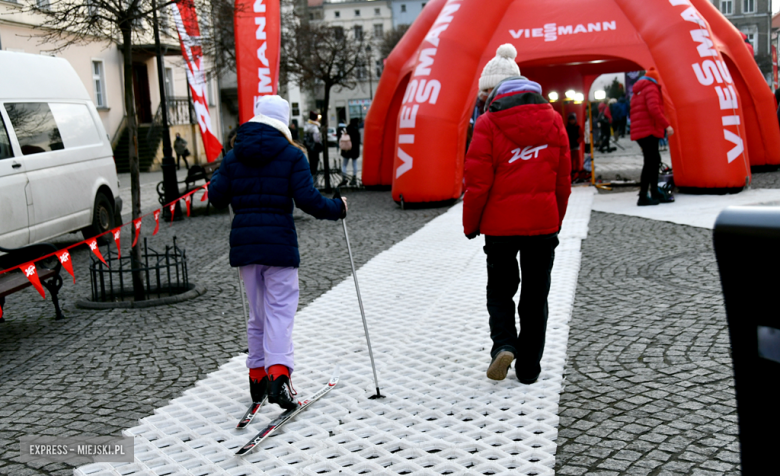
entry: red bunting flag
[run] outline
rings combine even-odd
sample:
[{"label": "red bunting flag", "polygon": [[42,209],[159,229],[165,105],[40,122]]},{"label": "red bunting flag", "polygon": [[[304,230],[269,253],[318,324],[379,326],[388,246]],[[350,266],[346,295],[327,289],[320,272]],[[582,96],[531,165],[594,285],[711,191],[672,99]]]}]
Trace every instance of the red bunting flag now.
[{"label": "red bunting flag", "polygon": [[175,215],[175,210],[176,204],[177,202],[175,201],[169,205],[169,209],[171,217],[171,225],[172,225]]},{"label": "red bunting flag", "polygon": [[45,293],[37,272],[36,267],[34,262],[29,262],[19,267],[23,272],[32,285],[36,288],[43,298],[45,299]]},{"label": "red bunting flag", "polygon": [[160,208],[153,213],[154,218],[156,222],[156,226],[153,233],[153,236],[157,234],[159,230],[159,217],[161,212]]},{"label": "red bunting flag", "polygon": [[0,306],[0,319],[2,319],[3,313],[2,306]]},{"label": "red bunting flag", "polygon": [[54,253],[57,254],[56,255],[63,267],[67,272],[73,276],[73,281],[75,284],[75,276],[74,272],[71,258],[68,249],[64,249]]},{"label": "red bunting flag", "polygon": [[102,262],[108,266],[100,251],[98,247],[96,238],[93,238],[88,240],[87,239],[86,243],[92,251]]},{"label": "red bunting flag", "polygon": [[200,200],[202,202],[207,200],[208,198],[208,188],[204,186],[203,191],[204,189],[204,192]]},{"label": "red bunting flag", "polygon": [[187,217],[191,216],[190,215],[191,199],[191,192],[184,197],[184,199],[186,204],[187,212]]},{"label": "red bunting flag", "polygon": [[133,220],[134,238],[132,245],[132,247],[135,247],[137,243],[141,228],[142,222],[142,218],[137,218],[139,219]]},{"label": "red bunting flag", "polygon": [[121,258],[121,246],[120,242],[121,232],[121,226],[112,230],[111,232],[116,245],[117,249],[118,258]]}]

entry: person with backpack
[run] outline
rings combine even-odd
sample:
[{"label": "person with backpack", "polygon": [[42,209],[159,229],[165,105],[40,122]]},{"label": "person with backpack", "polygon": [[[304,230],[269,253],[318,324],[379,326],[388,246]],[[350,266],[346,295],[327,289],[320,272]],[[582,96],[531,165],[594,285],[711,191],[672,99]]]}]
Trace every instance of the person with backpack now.
[{"label": "person with backpack", "polygon": [[[539,84],[522,77],[513,77],[500,82],[487,99],[487,111],[477,120],[472,141],[466,156],[464,174],[466,189],[463,200],[463,224],[465,237],[472,239],[481,234],[485,235],[484,251],[487,257],[487,306],[492,347],[487,377],[494,380],[504,380],[512,362],[516,358],[515,373],[521,383],[530,384],[536,381],[541,371],[540,362],[543,354],[548,313],[547,298],[550,288],[554,254],[571,190],[570,144],[561,115],[544,98]],[[517,335],[513,297],[520,283],[520,272],[523,284],[518,308],[521,332]],[[504,49],[512,45],[501,45],[498,54]],[[520,269],[516,259],[520,253]]]},{"label": "person with backpack", "polygon": [[226,156],[211,180],[208,191],[210,202],[219,208],[232,207],[235,214],[231,224],[230,239],[230,265],[239,268],[246,291],[250,310],[247,330],[249,351],[246,364],[249,369],[249,386],[253,402],[261,402],[267,394],[268,401],[287,409],[296,408],[290,379],[294,368],[294,355],[292,332],[299,296],[298,271],[300,260],[293,210],[294,205],[318,219],[335,220],[346,217],[347,199],[326,199],[316,190],[302,149],[294,143],[287,125],[289,120],[289,103],[279,96],[263,96],[256,105],[259,114],[239,128],[234,147]]},{"label": "person with backpack", "polygon": [[360,156],[360,149],[361,141],[360,132],[358,126],[358,118],[352,118],[346,129],[339,138],[339,146],[341,151],[341,155],[343,159],[342,164],[342,181],[339,186],[343,186],[347,184],[347,163],[352,159],[352,178],[349,183],[352,187],[357,185],[357,161]]},{"label": "person with backpack", "polygon": [[656,205],[674,200],[658,191],[658,176],[661,159],[659,149],[659,141],[664,138],[665,134],[672,135],[674,131],[664,114],[663,101],[660,84],[660,76],[656,68],[651,68],[637,82],[634,86],[631,104],[631,140],[636,142],[640,145],[643,155],[643,167],[641,175],[638,206]]},{"label": "person with backpack", "polygon": [[308,159],[310,167],[311,175],[316,178],[319,165],[319,155],[323,149],[323,144],[320,130],[321,126],[318,113],[311,111],[309,115],[309,119],[304,126],[304,146],[306,147]]},{"label": "person with backpack", "polygon": [[608,99],[604,99],[598,107],[599,114],[597,118],[596,123],[599,128],[599,138],[600,136],[599,152],[605,153],[604,152],[610,153],[618,149],[611,147],[610,141],[611,139],[612,115],[609,106]]}]

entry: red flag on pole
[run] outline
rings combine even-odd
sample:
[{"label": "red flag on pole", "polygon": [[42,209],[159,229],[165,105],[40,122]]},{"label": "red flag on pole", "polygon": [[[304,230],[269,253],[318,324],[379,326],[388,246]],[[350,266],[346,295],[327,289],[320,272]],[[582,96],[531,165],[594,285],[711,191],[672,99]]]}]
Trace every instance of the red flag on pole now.
[{"label": "red flag on pole", "polygon": [[187,217],[191,216],[190,215],[191,199],[192,192],[185,195],[184,199],[186,204],[187,212]]},{"label": "red flag on pole", "polygon": [[208,188],[205,187],[203,188],[204,192],[200,200],[202,202],[207,200],[208,198]]},{"label": "red flag on pole", "polygon": [[19,267],[24,273],[27,278],[45,300],[45,292],[39,278],[36,267],[34,262],[29,262]]},{"label": "red flag on pole", "polygon": [[108,266],[98,247],[97,241],[95,237],[91,239],[87,240],[86,243],[92,251],[102,262]]},{"label": "red flag on pole", "polygon": [[261,96],[277,94],[279,77],[281,33],[280,0],[236,0],[235,5],[234,28],[236,55],[236,67],[238,79],[239,124],[243,124],[256,115],[255,107]]},{"label": "red flag on pole", "polygon": [[208,162],[213,162],[220,154],[222,150],[222,145],[212,131],[211,117],[208,109],[207,94],[208,85],[202,60],[203,54],[196,10],[192,0],[179,0],[171,5],[171,10],[178,33],[185,63],[187,76],[191,90],[194,109],[201,132],[203,142]]},{"label": "red flag on pole", "polygon": [[111,231],[114,240],[116,245],[117,249],[118,258],[121,258],[121,246],[120,242],[121,232],[121,227],[117,227]]},{"label": "red flag on pole", "polygon": [[139,218],[133,221],[134,239],[131,247],[135,247],[137,243],[139,237],[142,223],[142,218]]},{"label": "red flag on pole", "polygon": [[59,251],[55,253],[60,262],[63,267],[73,278],[74,283],[76,281],[71,258],[68,249],[64,249]]},{"label": "red flag on pole", "polygon": [[157,234],[159,230],[159,217],[161,212],[160,208],[153,213],[154,218],[156,222],[156,226],[153,232],[153,236]]}]

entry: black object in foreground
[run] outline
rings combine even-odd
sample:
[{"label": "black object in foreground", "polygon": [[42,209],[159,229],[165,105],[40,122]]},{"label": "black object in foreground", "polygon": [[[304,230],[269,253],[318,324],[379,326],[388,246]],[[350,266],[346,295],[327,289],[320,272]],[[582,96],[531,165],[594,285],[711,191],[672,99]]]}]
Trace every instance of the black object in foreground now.
[{"label": "black object in foreground", "polygon": [[237,425],[236,429],[242,429],[246,427],[252,420],[259,410],[267,401],[267,396],[260,402],[253,402],[247,411],[241,419]]},{"label": "black object in foreground", "polygon": [[261,431],[240,449],[236,453],[237,456],[242,456],[249,453],[273,433],[325,395],[336,386],[339,380],[339,373],[337,369],[326,385],[307,400],[298,403],[298,407],[284,412]]},{"label": "black object in foreground", "polygon": [[777,303],[778,287],[777,271],[780,267],[780,207],[729,207],[719,215],[714,228],[713,239],[723,290],[732,352],[739,428],[742,474],[746,476],[772,474],[777,471],[776,451],[780,442],[780,408],[778,404],[776,386],[780,376],[780,316]]}]

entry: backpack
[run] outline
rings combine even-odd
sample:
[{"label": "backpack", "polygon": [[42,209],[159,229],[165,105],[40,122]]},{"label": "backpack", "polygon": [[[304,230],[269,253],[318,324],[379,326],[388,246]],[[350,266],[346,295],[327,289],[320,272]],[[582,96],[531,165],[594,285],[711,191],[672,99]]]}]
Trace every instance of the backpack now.
[{"label": "backpack", "polygon": [[314,138],[314,134],[310,132],[306,132],[304,135],[304,145],[308,151],[312,151],[317,154],[322,151],[322,146],[320,143],[316,142]]},{"label": "backpack", "polygon": [[349,135],[346,131],[343,131],[341,136],[339,140],[339,147],[341,151],[351,151],[352,149],[352,143],[351,139]]}]

